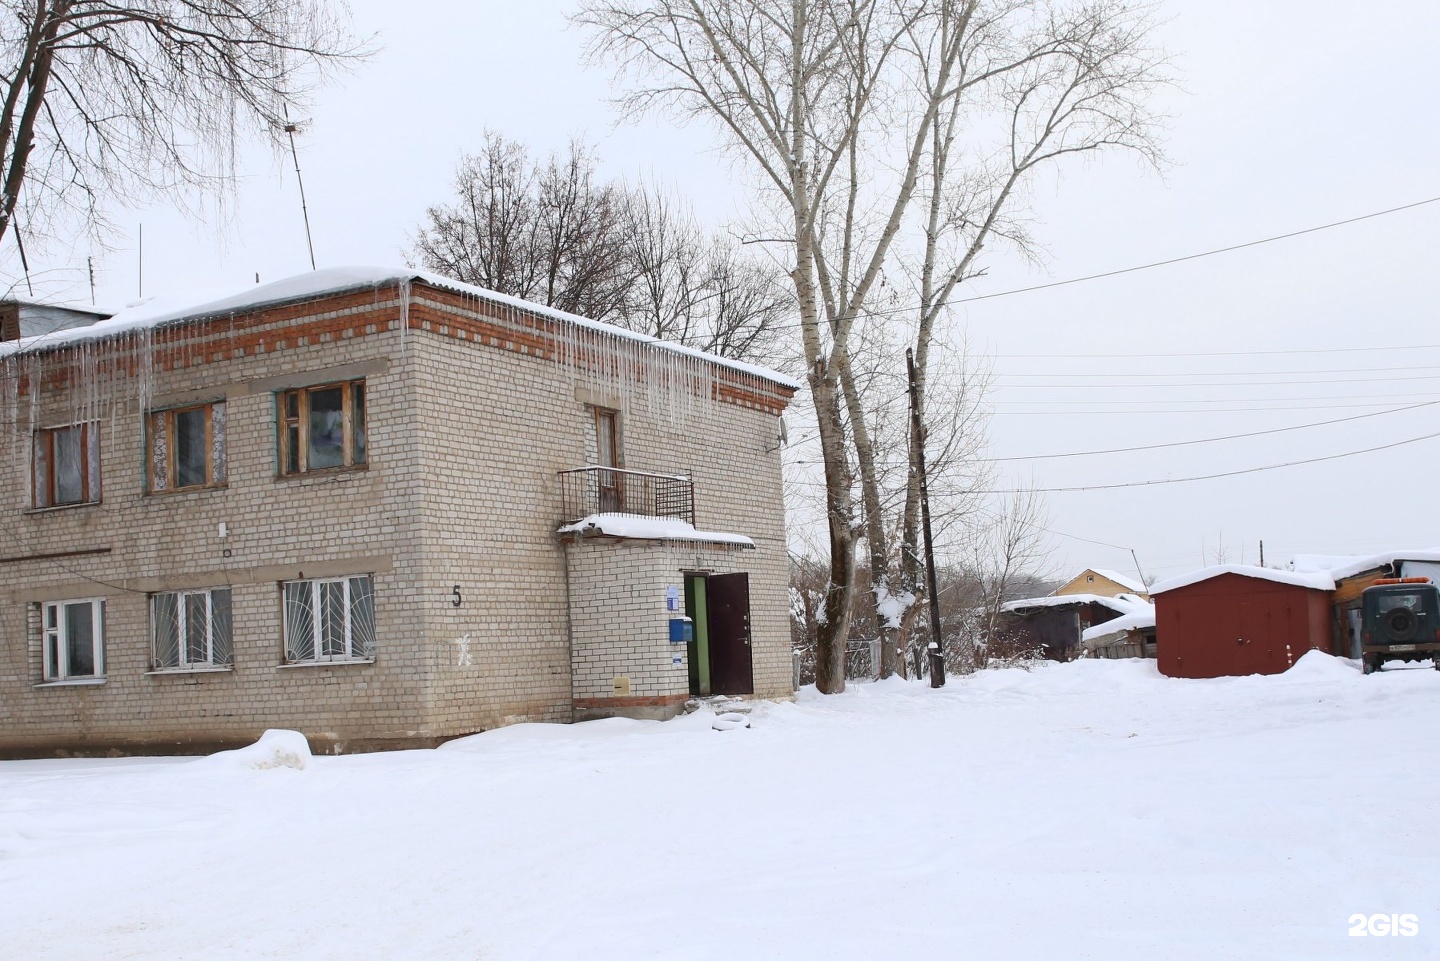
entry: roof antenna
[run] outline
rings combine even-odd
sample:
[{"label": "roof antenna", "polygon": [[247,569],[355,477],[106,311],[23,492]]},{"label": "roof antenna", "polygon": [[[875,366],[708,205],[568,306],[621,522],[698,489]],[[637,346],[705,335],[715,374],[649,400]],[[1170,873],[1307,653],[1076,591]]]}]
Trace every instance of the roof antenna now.
[{"label": "roof antenna", "polygon": [[288,106],[282,102],[282,110],[285,120],[283,130],[287,133],[298,184],[307,241],[312,271],[316,269],[316,264],[308,212],[295,142],[295,134],[299,128],[297,123],[291,122],[288,113]]},{"label": "roof antenna", "polygon": [[138,228],[137,285],[137,298],[143,298],[143,223],[140,223]]},{"label": "roof antenna", "polygon": [[92,306],[96,305],[95,284],[95,277],[93,265],[93,255],[87,258],[87,268],[89,279],[89,283],[92,300]]}]

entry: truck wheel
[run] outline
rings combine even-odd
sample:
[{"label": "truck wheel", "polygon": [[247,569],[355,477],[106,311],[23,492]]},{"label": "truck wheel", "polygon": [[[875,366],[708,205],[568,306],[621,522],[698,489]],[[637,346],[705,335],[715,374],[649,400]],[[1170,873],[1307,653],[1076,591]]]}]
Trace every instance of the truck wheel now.
[{"label": "truck wheel", "polygon": [[1363,673],[1368,675],[1378,670],[1380,665],[1379,659],[1367,656],[1363,660]]}]

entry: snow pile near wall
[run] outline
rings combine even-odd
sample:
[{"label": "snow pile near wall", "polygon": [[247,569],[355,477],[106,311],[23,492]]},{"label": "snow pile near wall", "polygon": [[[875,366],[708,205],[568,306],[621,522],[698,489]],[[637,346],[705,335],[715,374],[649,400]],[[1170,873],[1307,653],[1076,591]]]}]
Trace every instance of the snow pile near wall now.
[{"label": "snow pile near wall", "polygon": [[279,768],[305,769],[312,756],[307,740],[303,734],[292,730],[272,729],[266,731],[255,743],[242,748],[213,754],[194,763],[207,768],[223,768],[253,770],[263,770]]}]

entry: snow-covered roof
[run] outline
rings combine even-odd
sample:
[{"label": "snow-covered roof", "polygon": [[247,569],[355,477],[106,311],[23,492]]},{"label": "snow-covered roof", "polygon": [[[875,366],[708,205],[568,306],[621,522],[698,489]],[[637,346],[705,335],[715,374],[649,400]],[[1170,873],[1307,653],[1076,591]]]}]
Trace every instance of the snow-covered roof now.
[{"label": "snow-covered roof", "polygon": [[580,520],[560,527],[556,534],[572,534],[618,538],[721,544],[747,548],[755,548],[752,538],[739,534],[697,530],[692,524],[677,518],[650,517],[611,513],[592,514]]},{"label": "snow-covered roof", "polygon": [[107,319],[88,326],[65,330],[0,345],[0,357],[23,351],[39,351],[84,341],[101,339],[139,329],[245,311],[354,290],[370,289],[400,282],[417,281],[435,287],[530,311],[537,315],[709,361],[726,368],[759,377],[792,390],[800,389],[802,383],[768,368],[723,357],[468,284],[436,274],[407,268],[351,266],[324,269],[224,294],[212,291],[187,297],[154,297],[130,304]]},{"label": "snow-covered roof", "polygon": [[[1137,579],[1112,570],[1093,568],[1087,568],[1086,571],[1107,579],[1122,586],[1128,591],[1138,594],[1148,593],[1148,587],[1142,582]],[[1082,570],[1081,574],[1086,573]]]},{"label": "snow-covered roof", "polygon": [[1226,574],[1232,574],[1317,590],[1334,591],[1335,581],[1329,572],[1299,572],[1252,566],[1227,564],[1209,567],[1165,580],[1151,587],[1150,594],[1155,595],[1211,579]]},{"label": "snow-covered roof", "polygon": [[1292,561],[1290,567],[1297,572],[1324,572],[1337,581],[1391,565],[1403,560],[1430,562],[1440,562],[1440,549],[1431,548],[1425,550],[1391,551],[1367,556],[1351,555],[1297,555]]},{"label": "snow-covered roof", "polygon": [[1054,608],[1091,603],[1099,604],[1123,615],[1152,606],[1147,601],[1130,594],[1122,594],[1113,597],[1093,594],[1069,594],[1012,600],[1002,605],[1002,611],[1011,612],[1040,608]]},{"label": "snow-covered roof", "polygon": [[1097,624],[1082,632],[1082,640],[1087,642],[1133,630],[1156,627],[1155,606],[1147,604],[1144,609],[1139,609],[1114,619]]},{"label": "snow-covered roof", "polygon": [[113,309],[100,307],[96,305],[82,302],[62,301],[53,301],[34,298],[12,297],[0,297],[0,302],[15,304],[23,308],[35,308],[60,310],[91,315],[101,317],[108,317],[117,312]]}]

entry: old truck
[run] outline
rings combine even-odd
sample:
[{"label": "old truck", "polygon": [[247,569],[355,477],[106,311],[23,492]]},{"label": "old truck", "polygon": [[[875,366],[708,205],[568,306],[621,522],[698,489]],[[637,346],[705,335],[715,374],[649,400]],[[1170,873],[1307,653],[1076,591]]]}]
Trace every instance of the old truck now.
[{"label": "old truck", "polygon": [[1381,578],[1362,592],[1361,647],[1364,670],[1367,674],[1379,670],[1386,661],[1418,661],[1434,659],[1436,668],[1440,671],[1440,589],[1427,577]]}]

